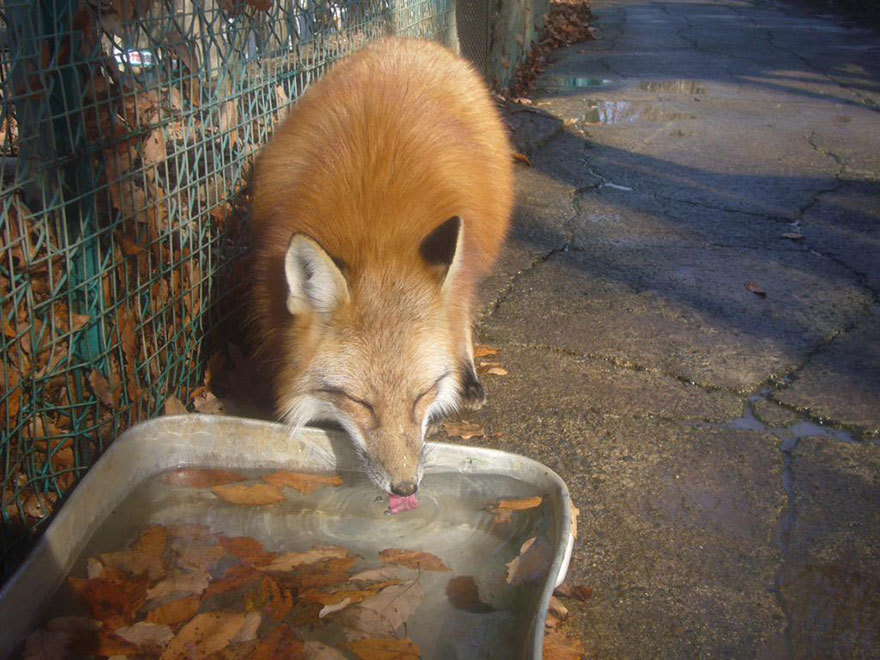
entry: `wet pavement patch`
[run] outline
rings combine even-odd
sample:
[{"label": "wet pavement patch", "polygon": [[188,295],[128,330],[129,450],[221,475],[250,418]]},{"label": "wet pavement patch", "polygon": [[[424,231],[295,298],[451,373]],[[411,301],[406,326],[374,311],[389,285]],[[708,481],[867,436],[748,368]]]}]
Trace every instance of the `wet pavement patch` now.
[{"label": "wet pavement patch", "polygon": [[540,78],[537,84],[537,89],[543,91],[560,91],[584,89],[599,88],[605,87],[612,84],[613,80],[595,77],[568,76],[558,75],[556,76],[547,76]]}]

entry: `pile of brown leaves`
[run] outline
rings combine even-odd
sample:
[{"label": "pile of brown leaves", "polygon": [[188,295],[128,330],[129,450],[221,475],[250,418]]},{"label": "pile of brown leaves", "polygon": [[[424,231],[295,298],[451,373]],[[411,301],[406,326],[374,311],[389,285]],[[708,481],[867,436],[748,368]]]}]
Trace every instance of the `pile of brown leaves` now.
[{"label": "pile of brown leaves", "polygon": [[[441,558],[427,552],[398,548],[383,549],[375,558],[360,557],[343,546],[315,546],[299,552],[271,552],[255,537],[227,537],[201,523],[147,525],[127,548],[88,557],[86,577],[69,577],[72,603],[88,614],[56,617],[27,637],[23,656],[30,659],[89,656],[108,657],[116,655],[170,659],[199,657],[265,659],[310,657],[373,660],[419,658],[420,650],[407,635],[407,622],[426,597],[420,580],[423,572],[452,572]],[[209,489],[219,498],[239,506],[268,506],[284,498],[284,487],[305,493],[343,483],[338,476],[278,471],[256,480],[228,470],[180,470],[166,474],[163,481],[178,487]],[[543,539],[530,538],[508,566],[509,584],[544,579],[549,563],[549,548]],[[482,599],[475,578],[466,575],[452,577],[445,583],[445,594],[451,607],[473,613],[493,613],[497,608]],[[555,598],[545,636],[545,657],[558,660],[583,657],[581,642],[558,633],[558,627],[568,612]],[[489,505],[486,510],[516,512],[540,506],[542,497],[500,501]],[[574,595],[582,598],[585,588],[575,588]]]},{"label": "pile of brown leaves", "polygon": [[551,0],[551,8],[545,19],[545,24],[540,37],[532,46],[524,60],[517,70],[511,89],[513,98],[528,96],[533,89],[536,77],[548,68],[552,53],[562,47],[597,38],[598,33],[596,28],[590,26],[591,13],[588,0]]}]

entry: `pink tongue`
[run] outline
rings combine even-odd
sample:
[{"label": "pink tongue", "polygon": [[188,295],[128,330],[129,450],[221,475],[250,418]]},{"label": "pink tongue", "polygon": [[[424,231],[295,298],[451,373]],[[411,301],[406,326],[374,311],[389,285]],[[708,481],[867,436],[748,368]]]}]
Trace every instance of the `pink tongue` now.
[{"label": "pink tongue", "polygon": [[395,514],[415,509],[419,507],[419,503],[418,496],[415,494],[405,497],[398,496],[393,494],[389,494],[389,503],[388,510],[390,514]]}]

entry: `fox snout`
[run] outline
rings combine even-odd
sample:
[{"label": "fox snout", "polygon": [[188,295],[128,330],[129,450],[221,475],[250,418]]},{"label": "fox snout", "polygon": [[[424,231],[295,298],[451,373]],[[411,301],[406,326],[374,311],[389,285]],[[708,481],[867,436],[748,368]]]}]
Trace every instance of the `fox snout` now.
[{"label": "fox snout", "polygon": [[420,429],[413,424],[413,428],[394,430],[379,428],[369,431],[364,439],[366,444],[364,455],[368,475],[374,483],[387,492],[404,497],[414,494],[417,490],[422,476],[422,451],[423,443]]}]

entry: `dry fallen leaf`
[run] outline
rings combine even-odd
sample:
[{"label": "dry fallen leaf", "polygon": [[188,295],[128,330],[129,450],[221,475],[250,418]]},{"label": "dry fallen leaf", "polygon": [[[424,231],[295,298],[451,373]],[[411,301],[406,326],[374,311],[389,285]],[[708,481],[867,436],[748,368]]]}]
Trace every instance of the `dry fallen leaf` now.
[{"label": "dry fallen leaf", "polygon": [[242,613],[217,611],[208,613],[198,614],[180,630],[161,655],[161,660],[204,658],[211,654],[219,651],[229,645],[243,627],[246,615]]},{"label": "dry fallen leaf", "polygon": [[531,168],[532,163],[528,157],[524,153],[514,152],[513,155],[513,159],[517,161],[522,162]]},{"label": "dry fallen leaf", "polygon": [[561,601],[556,596],[551,596],[548,613],[551,613],[561,621],[563,621],[567,619],[569,615],[569,611]]},{"label": "dry fallen leaf", "polygon": [[578,520],[580,512],[578,508],[574,505],[573,501],[569,501],[570,514],[571,518],[570,529],[570,533],[573,538],[576,539],[578,538]]},{"label": "dry fallen leaf", "polygon": [[486,613],[495,611],[495,608],[488,604],[481,601],[478,590],[477,584],[472,576],[459,576],[451,579],[447,584],[445,591],[450,604],[457,609],[475,613]]},{"label": "dry fallen leaf", "polygon": [[498,355],[500,352],[500,350],[494,347],[486,345],[475,345],[474,349],[474,353],[473,357],[476,359]]},{"label": "dry fallen leaf", "polygon": [[183,403],[175,396],[169,396],[164,403],[164,414],[169,415],[188,414],[188,411]]},{"label": "dry fallen leaf", "polygon": [[421,657],[418,647],[408,638],[399,639],[393,638],[378,638],[357,640],[347,643],[346,648],[356,655],[361,660],[417,660]]},{"label": "dry fallen leaf", "polygon": [[231,504],[250,506],[258,506],[274,504],[284,500],[284,496],[280,489],[270,484],[262,484],[258,483],[253,485],[239,484],[231,484],[212,487],[211,491],[219,498]]},{"label": "dry fallen leaf", "polygon": [[165,474],[162,479],[163,484],[181,487],[198,488],[209,488],[247,480],[247,477],[237,473],[224,470],[214,469],[178,469]]},{"label": "dry fallen leaf", "polygon": [[264,481],[279,488],[287,486],[294,489],[304,494],[309,494],[325,486],[339,486],[343,484],[342,478],[337,475],[302,473],[282,470],[263,477]]},{"label": "dry fallen leaf", "polygon": [[504,376],[508,375],[508,371],[500,366],[492,366],[481,370],[481,373],[500,376]]},{"label": "dry fallen leaf", "polygon": [[106,406],[111,408],[115,407],[115,400],[107,380],[98,370],[92,370],[89,375],[88,379],[95,396]]},{"label": "dry fallen leaf", "polygon": [[543,648],[543,656],[545,660],[581,660],[585,654],[582,642],[577,639],[571,638],[557,631],[552,631],[545,634]]},{"label": "dry fallen leaf", "polygon": [[454,422],[447,421],[442,424],[444,430],[449,437],[459,437],[465,440],[475,437],[484,437],[485,433],[484,427],[479,424],[466,421]]},{"label": "dry fallen leaf", "polygon": [[781,237],[790,240],[797,242],[797,241],[801,241],[805,239],[805,235],[801,233],[797,232],[786,232],[781,235]]},{"label": "dry fallen leaf", "polygon": [[766,291],[757,283],[753,281],[749,281],[744,285],[748,290],[758,296],[763,298],[767,296]]},{"label": "dry fallen leaf", "polygon": [[541,537],[532,537],[523,543],[520,550],[520,554],[510,562],[506,564],[507,570],[506,578],[508,583],[516,585],[542,578],[546,573],[550,563],[550,545]]},{"label": "dry fallen leaf", "polygon": [[554,595],[559,597],[568,598],[574,598],[586,603],[592,596],[592,587],[581,585],[573,585],[566,582],[564,582],[554,590]]},{"label": "dry fallen leaf", "polygon": [[451,571],[451,569],[445,565],[439,557],[430,553],[401,549],[389,549],[380,552],[379,556],[382,562],[386,564],[396,564],[420,570],[435,571]]}]

